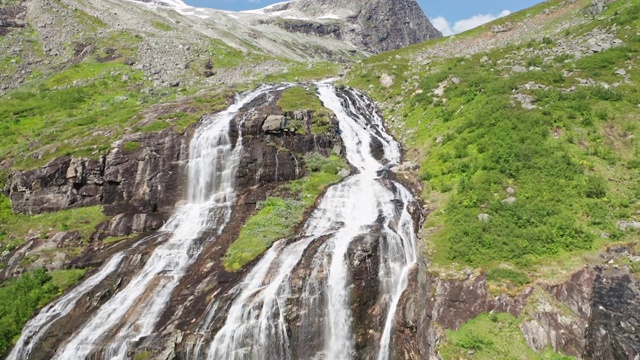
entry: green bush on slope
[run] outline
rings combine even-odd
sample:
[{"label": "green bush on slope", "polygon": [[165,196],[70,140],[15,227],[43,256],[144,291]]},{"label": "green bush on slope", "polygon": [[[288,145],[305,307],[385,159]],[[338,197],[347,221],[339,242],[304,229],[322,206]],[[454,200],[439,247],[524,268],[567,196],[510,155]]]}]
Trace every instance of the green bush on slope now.
[{"label": "green bush on slope", "polygon": [[27,321],[35,312],[84,276],[85,270],[62,270],[48,273],[40,269],[24,274],[16,279],[8,280],[0,285],[0,354],[7,350],[16,339]]},{"label": "green bush on slope", "polygon": [[[443,359],[448,360],[471,358],[479,360],[507,359],[536,360],[569,360],[574,358],[556,353],[551,349],[547,349],[539,355],[526,345],[520,326],[523,320],[506,313],[488,314],[484,313],[464,324],[456,331],[446,330],[446,340],[440,345],[438,349]],[[469,356],[470,352],[474,355]]]}]

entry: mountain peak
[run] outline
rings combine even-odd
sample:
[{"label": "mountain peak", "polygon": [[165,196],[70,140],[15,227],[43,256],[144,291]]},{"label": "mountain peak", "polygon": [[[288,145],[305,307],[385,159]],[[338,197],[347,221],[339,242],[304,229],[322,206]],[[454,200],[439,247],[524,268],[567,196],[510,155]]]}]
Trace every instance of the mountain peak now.
[{"label": "mountain peak", "polygon": [[[295,0],[271,5],[265,8],[247,12],[275,16],[280,16],[289,20],[315,22],[340,21],[344,24],[332,35],[352,44],[357,47],[366,51],[374,53],[397,49],[431,39],[438,38],[443,35],[430,22],[416,0]],[[285,24],[285,29],[306,32],[310,30],[302,24]],[[309,27],[316,27],[311,23]]]},{"label": "mountain peak", "polygon": [[304,13],[314,18],[337,19],[344,19],[352,26],[344,32],[343,37],[358,47],[374,53],[397,49],[406,46],[442,36],[440,32],[431,24],[416,0],[296,0],[284,5]]}]

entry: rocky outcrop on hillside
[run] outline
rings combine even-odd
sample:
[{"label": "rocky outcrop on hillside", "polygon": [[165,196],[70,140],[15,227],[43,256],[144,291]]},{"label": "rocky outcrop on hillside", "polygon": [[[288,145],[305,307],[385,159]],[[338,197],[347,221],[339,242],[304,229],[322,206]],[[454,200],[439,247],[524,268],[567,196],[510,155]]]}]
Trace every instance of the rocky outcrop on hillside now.
[{"label": "rocky outcrop on hillside", "polygon": [[171,129],[161,132],[130,135],[117,142],[108,154],[98,159],[80,158],[70,156],[54,159],[43,167],[28,171],[18,171],[9,175],[5,191],[11,199],[13,210],[20,213],[35,214],[85,206],[105,205],[110,212],[141,214],[159,213],[168,213],[182,195],[180,164],[187,157],[186,139]]},{"label": "rocky outcrop on hillside", "polygon": [[429,21],[423,11],[415,0],[396,0],[390,1],[382,0],[372,1],[358,0],[354,1],[334,0],[299,0],[292,3],[292,7],[313,17],[326,18],[344,18],[346,23],[342,27],[341,31],[337,34],[339,38],[367,51],[375,53],[396,49],[443,36]]},{"label": "rocky outcrop on hillside", "polygon": [[396,323],[394,352],[398,358],[413,359],[437,358],[437,346],[444,340],[444,330],[456,330],[465,322],[484,312],[506,312],[523,319],[521,329],[527,343],[535,351],[540,352],[549,347],[580,359],[636,359],[640,354],[640,335],[637,330],[640,326],[640,282],[627,266],[616,265],[636,258],[632,249],[625,247],[614,247],[602,256],[602,264],[587,267],[575,273],[567,280],[556,285],[538,284],[526,288],[516,297],[505,295],[493,296],[489,291],[486,277],[469,273],[466,279],[444,279],[427,271],[427,264],[421,264],[414,270],[407,290],[400,303]]},{"label": "rocky outcrop on hillside", "polygon": [[18,28],[22,28],[26,26],[25,18],[27,10],[25,6],[20,5],[19,2],[12,4],[8,6],[1,6],[4,4],[0,1],[0,36],[3,36],[7,34],[13,29]]}]

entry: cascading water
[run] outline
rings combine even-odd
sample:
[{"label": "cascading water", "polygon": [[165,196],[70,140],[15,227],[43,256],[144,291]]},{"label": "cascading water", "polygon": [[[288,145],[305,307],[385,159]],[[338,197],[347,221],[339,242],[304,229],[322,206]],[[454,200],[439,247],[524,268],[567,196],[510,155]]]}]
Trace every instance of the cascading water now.
[{"label": "cascading water", "polygon": [[[215,295],[197,329],[198,340],[186,354],[189,359],[292,359],[300,356],[292,352],[304,333],[320,342],[307,356],[338,360],[356,358],[352,297],[352,276],[348,256],[353,240],[375,231],[379,232],[379,289],[377,303],[383,317],[374,330],[380,334],[380,343],[376,349],[378,360],[389,359],[393,320],[398,302],[407,285],[409,269],[416,261],[414,223],[408,207],[415,201],[409,191],[397,182],[384,178],[383,174],[401,159],[400,147],[386,132],[371,103],[363,96],[351,90],[338,90],[328,83],[318,83],[319,96],[325,106],[335,113],[339,121],[347,159],[358,172],[329,188],[303,228],[301,237],[293,242],[277,241],[239,284],[228,293]],[[276,88],[265,86],[242,96],[228,110],[203,120],[190,144],[187,203],[178,209],[161,231],[163,239],[129,283],[98,308],[91,316],[58,350],[55,359],[125,359],[131,344],[152,334],[176,287],[201,250],[201,239],[205,230],[220,234],[230,219],[235,198],[234,181],[242,150],[242,133],[233,145],[229,135],[231,121],[243,106]],[[70,314],[79,300],[111,275],[127,260],[128,251],[115,254],[98,272],[70,292],[46,307],[28,324],[8,359],[28,359],[35,346],[56,321]],[[301,304],[298,320],[299,333],[292,333],[288,317],[293,298]],[[308,259],[309,275],[293,284],[292,274],[299,270],[302,259]],[[206,336],[214,322],[223,319],[223,326],[211,337]],[[373,144],[383,150],[378,158],[372,154]],[[231,299],[230,303],[220,301],[221,297]]]},{"label": "cascading water", "polygon": [[[231,291],[235,296],[222,327],[215,335],[207,353],[209,359],[288,359],[292,357],[285,318],[287,299],[291,297],[291,273],[314,241],[323,241],[313,258],[312,273],[325,276],[309,276],[304,286],[301,327],[313,327],[311,319],[322,319],[324,343],[322,352],[327,359],[351,359],[354,354],[354,340],[350,302],[350,276],[347,261],[347,252],[353,239],[367,232],[382,217],[385,236],[381,242],[380,291],[383,306],[387,309],[379,351],[378,359],[388,359],[393,318],[398,301],[407,284],[407,272],[416,259],[416,242],[413,223],[408,207],[414,200],[409,191],[397,182],[381,179],[379,173],[386,166],[400,162],[400,147],[384,130],[382,122],[366,99],[358,93],[348,90],[340,97],[334,86],[324,83],[318,84],[320,98],[326,107],[334,111],[338,119],[348,160],[359,172],[329,189],[305,225],[302,238],[290,244],[280,241],[272,247],[239,285]],[[371,153],[372,138],[383,145],[385,164],[377,160]],[[211,323],[212,313],[204,317]],[[201,356],[199,350],[194,358]],[[216,305],[209,308],[219,310]]]},{"label": "cascading water", "polygon": [[[225,111],[204,119],[190,143],[188,170],[188,203],[177,210],[161,231],[171,234],[168,240],[155,249],[143,267],[126,286],[100,307],[84,325],[74,334],[56,355],[55,359],[83,359],[93,356],[109,359],[125,359],[127,355],[127,344],[151,334],[172,293],[187,269],[193,262],[200,250],[198,239],[205,230],[216,230],[219,234],[230,219],[232,206],[235,200],[235,177],[242,151],[242,139],[240,135],[235,145],[230,142],[230,125],[233,118],[243,106],[272,89],[264,86],[239,98],[236,103]],[[9,359],[25,359],[38,339],[55,320],[69,313],[78,299],[112,272],[122,260],[124,253],[119,253],[112,258],[99,272],[65,296],[45,308],[30,322]]]}]

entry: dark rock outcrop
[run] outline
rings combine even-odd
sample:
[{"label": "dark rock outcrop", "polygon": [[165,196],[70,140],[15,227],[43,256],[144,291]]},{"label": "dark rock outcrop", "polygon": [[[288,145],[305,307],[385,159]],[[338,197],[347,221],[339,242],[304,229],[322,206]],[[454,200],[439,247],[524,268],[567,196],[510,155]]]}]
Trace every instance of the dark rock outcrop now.
[{"label": "dark rock outcrop", "polygon": [[286,25],[290,30],[311,33],[324,32],[350,43],[357,47],[373,53],[377,53],[396,49],[443,36],[429,21],[418,3],[414,0],[306,0],[294,1],[291,6],[313,17],[321,17],[327,14],[348,13],[345,23],[339,31],[335,27],[325,26],[319,28],[311,23],[307,26],[303,26],[299,23]]},{"label": "dark rock outcrop", "polygon": [[16,28],[22,28],[26,26],[25,18],[26,16],[27,10],[26,6],[19,5],[1,6],[2,4],[0,2],[0,36],[3,36],[7,34],[12,30]]},{"label": "dark rock outcrop", "polygon": [[[186,160],[187,154],[185,137],[176,133],[172,128],[162,132],[130,135],[119,141],[108,155],[97,159],[65,157],[55,159],[43,167],[34,170],[13,172],[8,179],[5,192],[11,199],[13,210],[18,213],[35,214],[73,208],[98,205],[105,205],[105,213],[114,217],[108,227],[108,235],[123,236],[135,232],[142,232],[159,228],[183,194],[181,181],[183,177],[180,168],[181,161]],[[136,145],[127,147],[128,142]]]},{"label": "dark rock outcrop", "polygon": [[595,271],[595,279],[593,289],[591,313],[586,333],[586,340],[585,359],[625,359],[634,360],[640,358],[640,280],[629,272],[621,269],[597,267]]},{"label": "dark rock outcrop", "polygon": [[608,264],[587,267],[575,273],[566,281],[556,285],[537,284],[525,289],[516,297],[504,295],[494,297],[489,294],[485,276],[471,276],[465,279],[443,279],[429,272],[425,263],[421,263],[413,272],[408,287],[401,300],[396,318],[393,349],[395,357],[409,359],[437,358],[437,346],[444,338],[444,330],[455,330],[467,321],[484,312],[507,312],[517,317],[524,316],[521,329],[528,345],[536,351],[541,352],[547,347],[582,359],[636,359],[640,353],[640,282],[637,276],[630,273],[628,268],[609,264],[612,259],[622,259],[629,254],[625,252],[617,255],[605,254],[605,260]]}]

